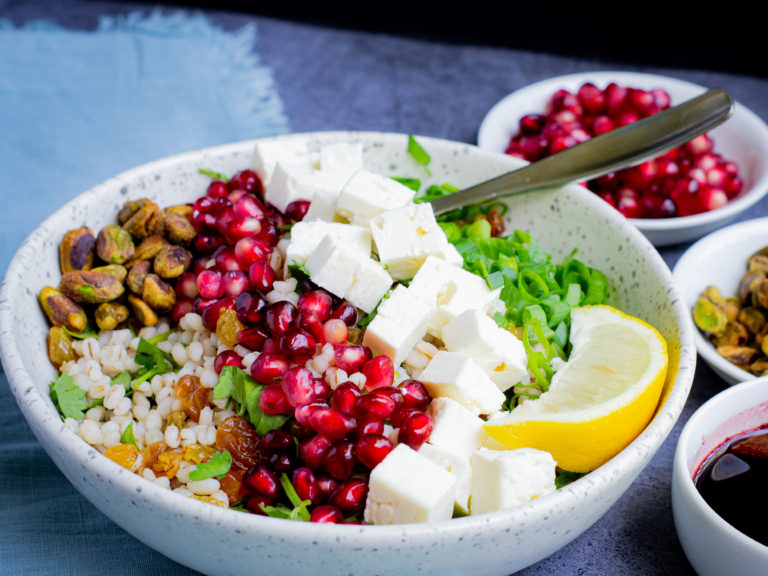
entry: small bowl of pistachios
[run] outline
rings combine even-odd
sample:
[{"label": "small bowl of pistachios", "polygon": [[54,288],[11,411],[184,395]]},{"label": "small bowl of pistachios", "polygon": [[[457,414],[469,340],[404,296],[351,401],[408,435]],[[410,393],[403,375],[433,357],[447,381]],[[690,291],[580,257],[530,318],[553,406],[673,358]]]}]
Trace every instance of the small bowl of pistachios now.
[{"label": "small bowl of pistachios", "polygon": [[673,276],[697,328],[695,337],[698,353],[710,367],[730,385],[764,375],[768,375],[768,217],[739,222],[709,234],[692,245],[680,258],[673,271]]}]

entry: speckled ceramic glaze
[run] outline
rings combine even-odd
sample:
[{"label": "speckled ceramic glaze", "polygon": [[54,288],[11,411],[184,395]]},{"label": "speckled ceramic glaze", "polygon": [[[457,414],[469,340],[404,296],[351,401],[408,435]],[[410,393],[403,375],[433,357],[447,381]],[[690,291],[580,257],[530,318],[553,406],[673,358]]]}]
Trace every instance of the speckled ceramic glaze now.
[{"label": "speckled ceramic glaze", "polygon": [[[696,358],[689,312],[677,295],[668,268],[650,243],[612,208],[578,185],[510,199],[507,226],[530,230],[543,247],[562,260],[576,247],[580,258],[605,272],[611,284],[611,303],[655,325],[668,341],[671,364],[662,404],[652,422],[632,444],[602,467],[557,492],[514,509],[432,524],[389,526],[329,525],[294,522],[234,512],[175,495],[125,470],[99,454],[64,426],[46,392],[55,372],[47,360],[45,348],[46,322],[35,297],[43,285],[58,283],[57,245],[66,230],[86,223],[95,230],[113,221],[123,201],[148,196],[163,205],[192,200],[203,193],[209,179],[197,173],[200,166],[229,174],[249,165],[254,144],[253,140],[181,155],[133,169],[88,191],[47,219],[23,244],[10,265],[0,293],[0,352],[12,391],[36,436],[68,479],[107,516],[148,545],[179,562],[209,574],[412,574],[416,573],[506,575],[546,557],[582,533],[611,507],[660,447],[681,412],[691,385]],[[480,150],[474,146],[421,137],[420,141],[433,158],[429,168],[435,181],[467,186],[520,166],[520,160]],[[426,179],[425,171],[406,153],[406,135],[338,132],[287,136],[307,140],[311,147],[331,141],[362,141],[367,168],[386,174]]]},{"label": "speckled ceramic glaze", "polygon": [[689,560],[699,576],[721,576],[725,574],[737,574],[741,576],[765,576],[768,565],[768,547],[747,536],[729,524],[708,505],[697,491],[693,479],[702,463],[710,453],[733,436],[768,424],[768,377],[761,377],[740,383],[717,394],[700,407],[689,419],[679,437],[674,460],[672,484],[672,503],[675,525],[682,546]]}]

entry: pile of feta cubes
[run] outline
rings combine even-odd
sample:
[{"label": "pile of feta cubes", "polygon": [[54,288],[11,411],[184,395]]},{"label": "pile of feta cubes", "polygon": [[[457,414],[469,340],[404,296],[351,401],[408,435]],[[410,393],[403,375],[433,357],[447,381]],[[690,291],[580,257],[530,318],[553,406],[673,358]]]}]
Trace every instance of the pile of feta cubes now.
[{"label": "pile of feta cubes", "polygon": [[429,203],[413,203],[415,191],[397,181],[365,169],[361,143],[334,143],[310,153],[303,139],[267,140],[256,145],[252,166],[265,183],[265,200],[282,211],[297,199],[311,201],[304,220],[293,225],[289,236],[278,245],[285,266],[301,264],[316,284],[368,313],[377,311],[364,333],[363,342],[376,355],[389,355],[399,374],[419,379],[433,398],[428,410],[435,424],[429,440],[417,451],[400,443],[371,473],[364,521],[379,524],[439,521],[458,515],[477,514],[514,506],[554,491],[555,463],[550,454],[532,449],[507,450],[486,436],[483,418],[501,411],[506,390],[517,384],[529,383],[524,345],[510,332],[497,325],[491,315],[504,309],[497,289],[491,291],[484,280],[462,268],[463,259],[439,227]]}]

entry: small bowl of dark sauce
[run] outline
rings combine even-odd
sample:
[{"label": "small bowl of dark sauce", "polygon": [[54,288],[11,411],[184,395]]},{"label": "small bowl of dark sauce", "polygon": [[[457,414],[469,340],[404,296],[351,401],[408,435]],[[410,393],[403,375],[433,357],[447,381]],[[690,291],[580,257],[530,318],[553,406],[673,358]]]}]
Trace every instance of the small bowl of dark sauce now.
[{"label": "small bowl of dark sauce", "polygon": [[680,542],[690,563],[700,576],[742,575],[747,576],[768,575],[768,377],[761,377],[732,386],[716,395],[700,407],[686,423],[678,441],[673,469],[672,490],[672,504],[675,524]]}]

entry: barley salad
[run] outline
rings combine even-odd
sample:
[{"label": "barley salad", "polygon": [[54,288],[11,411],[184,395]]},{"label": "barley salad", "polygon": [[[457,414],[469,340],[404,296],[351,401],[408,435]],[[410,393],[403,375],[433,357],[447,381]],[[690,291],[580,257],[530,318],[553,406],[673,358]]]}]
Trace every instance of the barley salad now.
[{"label": "barley salad", "polygon": [[[359,143],[330,144],[313,153],[294,141],[258,143],[251,166],[229,177],[204,167],[212,182],[193,204],[162,207],[144,198],[127,201],[114,222],[95,235],[85,225],[66,234],[60,246],[61,283],[41,290],[39,300],[50,321],[49,357],[61,374],[51,385],[51,395],[68,426],[96,449],[119,464],[176,493],[235,510],[301,520],[382,524],[431,521],[514,506],[545,494],[580,475],[559,468],[549,453],[531,449],[507,450],[485,434],[484,420],[545,392],[556,370],[567,360],[570,312],[573,307],[606,302],[606,276],[572,256],[556,265],[527,232],[503,230],[504,205],[474,207],[435,219],[427,199],[455,191],[449,184],[422,189],[418,180],[389,178],[365,169]],[[408,151],[429,172],[429,154],[411,137]],[[495,489],[512,482],[515,490]]]}]

